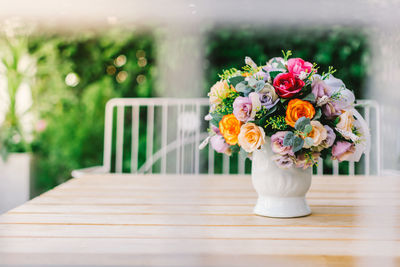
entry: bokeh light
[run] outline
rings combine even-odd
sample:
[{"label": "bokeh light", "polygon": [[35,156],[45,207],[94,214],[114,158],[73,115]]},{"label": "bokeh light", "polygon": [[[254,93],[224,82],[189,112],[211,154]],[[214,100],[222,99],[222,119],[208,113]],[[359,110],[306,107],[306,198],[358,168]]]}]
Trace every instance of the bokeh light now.
[{"label": "bokeh light", "polygon": [[73,87],[77,86],[79,83],[79,78],[77,74],[75,73],[70,73],[66,76],[65,81],[65,82],[68,86]]},{"label": "bokeh light", "polygon": [[121,67],[126,64],[127,59],[125,55],[119,55],[114,61],[115,66],[120,67]]},{"label": "bokeh light", "polygon": [[128,73],[125,71],[121,71],[117,74],[116,79],[118,83],[120,83],[124,82],[127,78],[128,77]]}]

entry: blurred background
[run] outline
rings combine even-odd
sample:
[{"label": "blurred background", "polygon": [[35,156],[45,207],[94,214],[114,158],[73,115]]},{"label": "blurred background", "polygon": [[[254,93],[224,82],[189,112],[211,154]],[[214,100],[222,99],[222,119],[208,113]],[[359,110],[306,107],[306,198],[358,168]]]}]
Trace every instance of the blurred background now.
[{"label": "blurred background", "polygon": [[[218,73],[231,67],[240,68],[244,63],[244,56],[250,56],[256,63],[263,64],[270,58],[281,55],[281,50],[292,50],[294,55],[319,64],[322,71],[332,66],[337,69],[335,76],[341,78],[349,89],[353,89],[357,98],[377,100],[381,108],[380,125],[383,138],[376,140],[382,147],[382,168],[388,172],[400,171],[400,109],[397,102],[400,98],[399,82],[400,76],[400,37],[397,1],[335,1],[322,3],[315,1],[251,1],[247,3],[232,1],[175,1],[166,3],[162,1],[97,1],[95,6],[91,1],[65,1],[61,2],[40,0],[35,2],[19,1],[0,5],[0,150],[4,162],[13,153],[28,152],[31,158],[30,188],[32,197],[70,179],[72,170],[101,164],[103,155],[104,115],[105,103],[112,97],[204,97],[218,78]],[[145,151],[143,141],[138,151]]]}]

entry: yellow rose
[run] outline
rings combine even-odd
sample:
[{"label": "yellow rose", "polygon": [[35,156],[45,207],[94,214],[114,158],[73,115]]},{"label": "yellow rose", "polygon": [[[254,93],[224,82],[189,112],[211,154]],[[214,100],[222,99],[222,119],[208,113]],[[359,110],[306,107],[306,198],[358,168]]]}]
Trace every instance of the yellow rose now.
[{"label": "yellow rose", "polygon": [[241,147],[247,152],[250,153],[254,151],[264,144],[265,142],[265,134],[264,130],[260,127],[253,123],[247,123],[243,125],[242,124],[238,138],[238,142]]},{"label": "yellow rose", "polygon": [[212,86],[210,91],[208,94],[211,106],[212,105],[217,105],[225,98],[229,95],[230,91],[230,89],[228,83],[225,81],[219,81]]},{"label": "yellow rose", "polygon": [[351,110],[347,110],[349,111],[346,111],[339,116],[339,123],[335,126],[340,130],[349,133],[351,133],[355,119],[354,120],[353,114]]},{"label": "yellow rose", "polygon": [[219,123],[219,129],[225,140],[227,144],[232,145],[233,145],[237,144],[238,140],[238,136],[240,131],[241,121],[237,120],[234,114],[224,115],[223,117]]},{"label": "yellow rose", "polygon": [[[313,139],[313,146],[317,146],[321,144],[321,142],[327,138],[327,131],[325,127],[318,121],[311,121],[310,123],[312,127],[312,130],[307,136]],[[304,147],[307,148],[311,147],[309,145],[308,147],[305,143]]]}]

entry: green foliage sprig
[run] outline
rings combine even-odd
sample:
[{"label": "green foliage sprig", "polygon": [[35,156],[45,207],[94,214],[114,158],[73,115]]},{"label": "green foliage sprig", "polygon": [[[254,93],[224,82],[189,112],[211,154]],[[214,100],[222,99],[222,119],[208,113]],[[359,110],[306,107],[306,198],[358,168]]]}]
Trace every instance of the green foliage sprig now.
[{"label": "green foliage sprig", "polygon": [[268,118],[267,118],[264,128],[267,129],[269,128],[276,131],[273,132],[287,130],[288,126],[286,123],[285,118],[283,115],[276,115]]},{"label": "green foliage sprig", "polygon": [[222,100],[221,104],[218,105],[215,110],[214,113],[218,113],[223,115],[232,114],[233,112],[233,103],[238,96],[240,96],[238,92],[235,91],[231,91],[229,95],[225,98]]},{"label": "green foliage sprig", "polygon": [[291,50],[287,50],[287,51],[286,53],[283,49],[282,52],[285,62],[286,61],[287,61],[290,56],[292,55],[292,51]]},{"label": "green foliage sprig", "polygon": [[238,70],[235,68],[231,68],[227,70],[223,70],[223,73],[222,74],[218,74],[218,75],[221,79],[226,80],[230,79],[230,78],[238,75]]},{"label": "green foliage sprig", "polygon": [[333,66],[329,66],[328,68],[328,72],[327,73],[323,72],[322,75],[322,79],[324,80],[328,78],[330,78],[328,77],[336,72],[336,69],[333,68]]}]

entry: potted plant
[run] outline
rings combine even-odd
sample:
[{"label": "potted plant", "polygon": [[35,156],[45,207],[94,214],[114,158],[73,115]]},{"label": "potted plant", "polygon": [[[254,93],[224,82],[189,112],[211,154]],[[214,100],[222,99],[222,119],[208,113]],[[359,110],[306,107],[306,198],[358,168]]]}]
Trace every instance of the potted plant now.
[{"label": "potted plant", "polygon": [[33,58],[29,53],[28,48],[26,28],[17,21],[6,21],[2,27],[2,35],[0,38],[0,155],[0,214],[25,202],[29,199],[30,185],[30,164],[31,160],[30,149],[30,144],[32,140],[34,115],[32,111],[32,97],[31,86],[36,68],[36,64]]},{"label": "potted plant", "polygon": [[343,82],[333,76],[334,70],[330,67],[327,73],[317,74],[318,66],[299,58],[290,58],[292,52],[288,51],[281,57],[273,58],[262,66],[257,66],[250,58],[246,57],[246,65],[241,71],[234,68],[224,71],[220,76],[221,80],[214,85],[208,95],[210,99],[210,113],[205,118],[210,121],[209,137],[203,142],[202,147],[209,142],[214,150],[229,155],[234,152],[246,153],[252,160],[252,179],[253,185],[259,196],[254,212],[259,215],[274,217],[295,217],[309,215],[311,211],[306,201],[305,196],[311,184],[312,165],[317,164],[319,157],[330,157],[340,161],[347,160],[358,161],[365,150],[369,139],[369,132],[365,121],[353,106],[355,99],[354,94],[346,88]]}]

